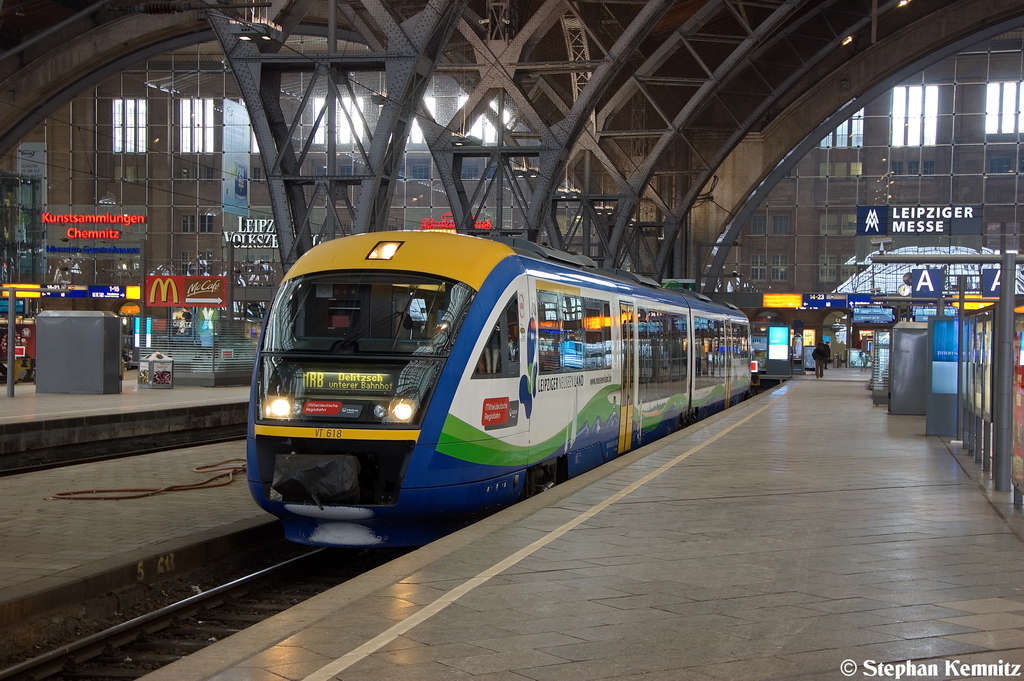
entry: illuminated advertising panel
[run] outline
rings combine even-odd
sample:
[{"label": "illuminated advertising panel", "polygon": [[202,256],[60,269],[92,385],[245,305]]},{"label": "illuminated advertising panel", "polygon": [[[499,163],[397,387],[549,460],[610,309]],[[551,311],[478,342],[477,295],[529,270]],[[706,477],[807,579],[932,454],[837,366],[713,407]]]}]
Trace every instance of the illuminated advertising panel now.
[{"label": "illuminated advertising panel", "polygon": [[145,295],[145,305],[153,307],[226,307],[226,294],[227,282],[226,277],[158,276],[146,276]]},{"label": "illuminated advertising panel", "polygon": [[956,394],[957,388],[957,366],[958,338],[956,320],[933,320],[932,358],[932,393],[943,394]]},{"label": "illuminated advertising panel", "polygon": [[768,330],[768,359],[787,361],[789,357],[789,340],[790,332],[789,327],[779,326],[770,326]]}]

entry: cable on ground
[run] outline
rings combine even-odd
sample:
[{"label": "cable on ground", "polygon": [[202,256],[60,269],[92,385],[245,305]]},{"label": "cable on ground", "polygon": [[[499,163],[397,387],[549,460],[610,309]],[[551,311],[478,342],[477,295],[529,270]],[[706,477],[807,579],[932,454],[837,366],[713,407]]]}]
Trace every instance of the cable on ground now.
[{"label": "cable on ground", "polygon": [[52,495],[51,499],[76,500],[121,500],[142,498],[152,496],[166,492],[184,491],[225,486],[232,483],[236,474],[243,474],[246,470],[245,459],[228,459],[220,462],[198,466],[192,469],[196,473],[215,474],[203,481],[197,483],[172,485],[156,488],[136,488],[84,490],[60,492]]}]

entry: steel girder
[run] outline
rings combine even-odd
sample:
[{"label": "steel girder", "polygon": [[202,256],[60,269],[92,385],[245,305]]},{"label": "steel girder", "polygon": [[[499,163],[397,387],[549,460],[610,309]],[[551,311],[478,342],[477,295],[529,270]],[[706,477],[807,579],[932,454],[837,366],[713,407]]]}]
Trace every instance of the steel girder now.
[{"label": "steel girder", "polygon": [[[313,26],[352,30],[369,51],[317,57],[238,48],[235,38],[221,38],[250,109],[257,138],[264,152],[286,266],[312,242],[309,221],[314,203],[326,202],[329,222],[340,223],[337,206],[351,215],[357,231],[378,225],[394,188],[395,171],[412,117],[417,116],[439,169],[457,223],[463,229],[496,182],[507,182],[533,236],[560,246],[601,246],[607,265],[629,263],[641,241],[655,253],[649,274],[662,274],[690,209],[726,154],[749,131],[759,129],[827,72],[846,65],[865,45],[839,49],[839,42],[869,21],[871,0],[703,0],[650,3],[549,0],[533,5],[528,15],[515,0],[474,0],[425,8],[425,0],[334,2],[304,0],[286,5],[275,17],[284,35]],[[285,115],[279,78],[286,72],[303,69],[330,90],[330,101],[346,96],[346,69],[377,69],[387,76],[387,95],[361,154],[370,172],[364,176],[298,174],[309,143],[294,136],[298,119]],[[138,17],[126,58],[143,55],[144,46],[202,34],[194,16]],[[439,126],[421,103],[423,88],[433,74],[451,75],[464,84],[468,97],[456,122]],[[997,0],[920,0],[896,11],[881,2],[880,33],[890,35],[945,7],[994,5]],[[467,126],[483,114],[503,133],[501,144],[481,145],[466,139]],[[498,172],[473,184],[461,178],[462,158],[485,156]],[[575,200],[581,206],[563,229],[552,218],[553,206]],[[327,103],[316,114],[330,125],[347,110]],[[610,224],[599,203],[618,207],[618,221]],[[492,100],[510,113],[511,123],[490,109]],[[2,139],[8,146],[18,141],[9,124]],[[21,59],[35,58],[36,46],[22,49]],[[112,60],[90,73],[110,73]],[[480,28],[504,16],[510,23]],[[120,19],[101,31],[130,24]],[[949,26],[939,26],[936,45]],[[80,78],[73,64],[64,70]],[[76,93],[69,83],[65,100]],[[19,76],[9,77],[14,91]]]},{"label": "steel girder", "polygon": [[[337,203],[345,203],[356,233],[384,228],[404,148],[414,114],[415,102],[419,102],[458,17],[465,8],[465,1],[430,5],[406,22],[378,0],[365,0],[362,13],[350,4],[341,4],[342,13],[367,44],[380,48],[372,53],[337,53],[337,7],[333,1],[328,3],[328,49],[327,53],[279,54],[280,38],[263,48],[262,41],[244,41],[232,32],[229,18],[211,14],[210,18],[245,99],[266,171],[283,267],[287,269],[313,244],[310,222],[314,208],[324,201],[328,214],[324,226],[340,226]],[[375,96],[381,108],[372,130],[363,114],[343,105],[345,95],[355,99],[347,73],[351,69],[384,71],[385,91]],[[337,174],[335,146],[336,127],[342,114],[351,129],[363,130],[366,143],[356,140],[367,172],[357,176]],[[289,118],[282,103],[282,75],[289,73],[309,74],[298,107]],[[320,125],[326,128],[327,168],[323,175],[303,173],[303,168]],[[316,88],[323,86],[327,92],[312,127],[304,131],[300,120]],[[312,3],[307,2],[289,6],[290,25],[297,25]],[[349,186],[361,187],[355,203],[350,200]]]},{"label": "steel girder", "polygon": [[[724,156],[751,130],[763,121],[778,100],[839,46],[844,37],[870,20],[870,3],[793,1],[752,3],[726,0],[705,5],[667,41],[619,94],[608,111],[608,121],[638,95],[667,125],[648,150],[629,179],[630,192],[620,213],[611,240],[618,265],[629,257],[624,242],[632,223],[642,217],[635,214],[643,193],[666,192],[661,200],[672,205],[662,221],[665,228],[652,275],[663,275],[681,224]],[[658,76],[663,64],[674,57],[690,61],[693,69],[679,77]],[[673,87],[684,93],[676,113],[668,110],[654,88]],[[619,135],[604,128],[610,148],[616,148]]]}]

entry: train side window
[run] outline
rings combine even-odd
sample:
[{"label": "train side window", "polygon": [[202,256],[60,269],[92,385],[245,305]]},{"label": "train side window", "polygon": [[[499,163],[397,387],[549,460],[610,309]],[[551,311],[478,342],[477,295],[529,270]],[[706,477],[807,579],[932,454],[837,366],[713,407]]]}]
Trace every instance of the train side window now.
[{"label": "train side window", "polygon": [[561,345],[561,356],[563,368],[570,371],[583,369],[584,365],[584,334],[583,319],[584,313],[581,298],[570,294],[564,294],[562,298],[562,309],[563,331]]},{"label": "train side window", "polygon": [[652,375],[652,353],[649,329],[649,311],[638,306],[636,315],[637,319],[637,344],[638,348],[637,369],[642,400],[648,400],[652,398],[648,393]]},{"label": "train side window", "polygon": [[694,340],[693,344],[695,372],[694,388],[703,388],[713,384],[713,379],[708,379],[712,372],[709,357],[710,348],[711,320],[703,317],[694,317]]},{"label": "train side window", "polygon": [[539,373],[552,373],[560,371],[562,367],[561,350],[562,325],[560,295],[554,292],[537,290],[539,323],[538,336]]},{"label": "train side window", "polygon": [[488,378],[519,375],[519,323],[517,303],[517,296],[513,295],[494,325],[479,357],[474,373],[473,378]]},{"label": "train side window", "polygon": [[519,376],[520,371],[520,326],[517,301],[517,296],[514,294],[505,310],[505,327],[504,331],[506,342],[508,365],[507,375]]},{"label": "train side window", "polygon": [[611,367],[611,323],[610,306],[608,302],[588,298],[584,298],[584,368],[588,370],[599,369],[607,369]]}]

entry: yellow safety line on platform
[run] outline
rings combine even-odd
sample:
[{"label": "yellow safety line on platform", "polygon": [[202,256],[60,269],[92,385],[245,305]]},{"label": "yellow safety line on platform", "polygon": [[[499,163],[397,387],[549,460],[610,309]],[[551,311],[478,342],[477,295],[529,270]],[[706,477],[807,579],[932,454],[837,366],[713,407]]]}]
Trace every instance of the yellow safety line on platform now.
[{"label": "yellow safety line on platform", "polygon": [[724,430],[676,457],[645,476],[629,485],[566,523],[443,595],[407,618],[346,654],[305,677],[302,681],[329,681],[341,672],[375,652],[441,611],[464,595],[521,561],[675,466],[693,454],[724,436],[774,405],[786,396],[806,383],[800,381],[800,385],[786,385],[779,396]]}]

